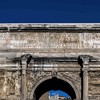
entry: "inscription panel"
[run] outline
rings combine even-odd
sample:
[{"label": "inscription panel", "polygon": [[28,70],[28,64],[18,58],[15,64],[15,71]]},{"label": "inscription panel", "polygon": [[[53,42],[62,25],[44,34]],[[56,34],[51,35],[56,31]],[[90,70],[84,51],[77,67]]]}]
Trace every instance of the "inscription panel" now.
[{"label": "inscription panel", "polygon": [[13,32],[7,32],[5,33],[0,33],[0,47],[1,49],[5,48],[10,49],[28,49],[35,48],[40,49],[38,48],[43,49],[50,49],[54,48],[59,49],[83,49],[87,48],[94,49],[92,48],[96,49],[95,48],[99,49],[100,47],[100,34],[98,33],[53,33],[47,32],[41,33],[37,32],[39,33],[33,32],[17,32],[19,33]]}]

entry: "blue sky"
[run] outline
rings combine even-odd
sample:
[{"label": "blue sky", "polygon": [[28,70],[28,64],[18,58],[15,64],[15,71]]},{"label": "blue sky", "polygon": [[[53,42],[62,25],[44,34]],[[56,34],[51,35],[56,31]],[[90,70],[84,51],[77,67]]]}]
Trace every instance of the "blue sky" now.
[{"label": "blue sky", "polygon": [[10,23],[29,23],[99,23],[100,21],[100,0],[0,0],[0,22],[3,23],[3,22],[7,23],[11,22]]}]

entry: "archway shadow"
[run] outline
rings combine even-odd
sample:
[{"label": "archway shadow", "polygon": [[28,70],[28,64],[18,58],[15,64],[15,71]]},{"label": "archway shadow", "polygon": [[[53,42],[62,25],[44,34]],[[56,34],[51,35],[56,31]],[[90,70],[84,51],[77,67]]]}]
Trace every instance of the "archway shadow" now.
[{"label": "archway shadow", "polygon": [[76,95],[74,90],[71,85],[63,80],[59,79],[58,79],[54,77],[55,78],[49,79],[43,82],[36,88],[35,93],[36,100],[40,100],[39,99],[42,95],[48,91],[53,90],[60,90],[66,93],[70,96],[72,100],[75,99],[76,99]]}]

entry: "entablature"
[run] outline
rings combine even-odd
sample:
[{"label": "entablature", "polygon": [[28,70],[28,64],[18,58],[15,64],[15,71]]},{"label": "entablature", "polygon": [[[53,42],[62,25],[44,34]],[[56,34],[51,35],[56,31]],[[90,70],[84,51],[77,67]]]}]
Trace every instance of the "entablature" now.
[{"label": "entablature", "polygon": [[[24,54],[26,55],[19,56],[21,57],[9,58],[8,62],[7,60],[6,63],[1,63],[0,65],[0,69],[9,70],[21,70],[23,69],[22,66],[25,65],[23,66],[27,65],[26,69],[24,70],[30,70],[37,71],[39,70],[50,71],[54,69],[61,71],[80,71],[82,66],[81,65],[80,63],[82,63],[80,57],[89,57],[89,69],[90,71],[94,71],[96,70],[100,71],[100,62],[97,58],[87,55],[81,55],[77,57],[35,57],[29,54]],[[23,64],[22,62],[23,60]]]}]

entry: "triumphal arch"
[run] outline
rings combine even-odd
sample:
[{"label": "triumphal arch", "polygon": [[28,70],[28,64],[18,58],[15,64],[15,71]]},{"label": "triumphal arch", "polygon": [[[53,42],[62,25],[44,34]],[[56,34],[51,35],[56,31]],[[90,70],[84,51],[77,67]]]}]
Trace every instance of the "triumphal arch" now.
[{"label": "triumphal arch", "polygon": [[43,100],[48,100],[46,96],[46,95],[41,99],[41,96],[46,93],[50,90],[61,90],[65,92],[70,96],[72,100],[100,100],[100,24],[0,24],[0,100]]}]

